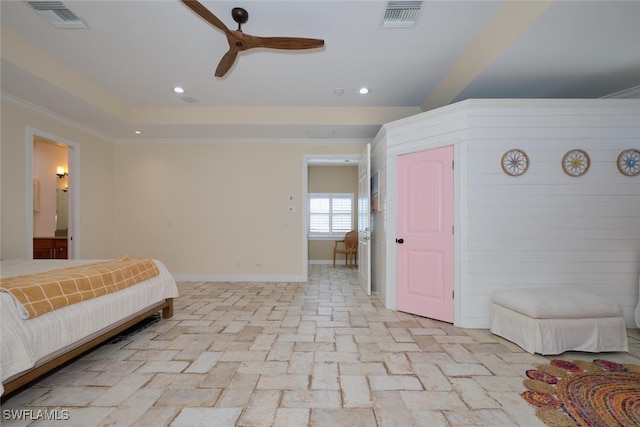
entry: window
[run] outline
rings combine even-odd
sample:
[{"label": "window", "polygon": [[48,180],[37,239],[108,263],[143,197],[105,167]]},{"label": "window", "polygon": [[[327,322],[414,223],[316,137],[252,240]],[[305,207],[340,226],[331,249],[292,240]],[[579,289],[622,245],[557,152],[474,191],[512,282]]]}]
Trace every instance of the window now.
[{"label": "window", "polygon": [[354,195],[351,193],[311,193],[309,196],[309,236],[320,238],[343,238],[345,233],[353,229],[353,215]]}]

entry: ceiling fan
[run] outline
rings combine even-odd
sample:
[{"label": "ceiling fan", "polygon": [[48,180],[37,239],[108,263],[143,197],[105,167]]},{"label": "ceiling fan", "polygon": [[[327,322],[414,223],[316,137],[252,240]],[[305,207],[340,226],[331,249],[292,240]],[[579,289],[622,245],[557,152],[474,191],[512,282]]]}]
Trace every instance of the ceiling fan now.
[{"label": "ceiling fan", "polygon": [[185,5],[212,25],[225,33],[229,44],[229,49],[222,58],[217,67],[215,73],[215,77],[222,77],[227,73],[234,63],[239,52],[254,48],[266,48],[292,50],[309,49],[321,47],[324,45],[324,40],[307,38],[283,37],[259,37],[243,33],[241,29],[242,24],[246,23],[248,19],[248,12],[244,9],[237,7],[232,9],[232,16],[234,20],[238,25],[238,30],[231,30],[218,18],[197,0],[181,0]]}]

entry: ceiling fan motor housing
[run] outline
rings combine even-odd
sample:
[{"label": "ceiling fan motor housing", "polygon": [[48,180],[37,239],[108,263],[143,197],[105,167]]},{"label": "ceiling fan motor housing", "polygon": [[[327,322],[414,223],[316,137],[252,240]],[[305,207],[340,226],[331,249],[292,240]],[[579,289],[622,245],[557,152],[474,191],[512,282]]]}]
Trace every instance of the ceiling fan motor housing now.
[{"label": "ceiling fan motor housing", "polygon": [[239,7],[235,7],[234,9],[233,7],[231,14],[233,19],[237,24],[238,22],[238,31],[242,31],[240,29],[241,25],[247,22],[249,17],[248,12],[244,9]]}]

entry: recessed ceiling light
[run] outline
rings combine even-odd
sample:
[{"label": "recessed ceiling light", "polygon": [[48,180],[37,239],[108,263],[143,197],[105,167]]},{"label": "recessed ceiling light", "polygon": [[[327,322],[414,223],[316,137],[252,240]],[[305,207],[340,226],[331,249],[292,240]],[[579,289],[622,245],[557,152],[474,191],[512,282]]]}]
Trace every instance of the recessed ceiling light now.
[{"label": "recessed ceiling light", "polygon": [[359,89],[359,93],[362,94],[367,94],[369,93],[369,89],[365,87],[363,87]]},{"label": "recessed ceiling light", "polygon": [[178,86],[173,88],[174,92],[181,94],[184,93],[184,89],[181,87]]},{"label": "recessed ceiling light", "polygon": [[134,132],[137,134],[141,134],[141,131],[137,130]]},{"label": "recessed ceiling light", "polygon": [[334,91],[335,95],[338,96],[342,96],[344,93],[344,89],[340,88],[336,88]]}]

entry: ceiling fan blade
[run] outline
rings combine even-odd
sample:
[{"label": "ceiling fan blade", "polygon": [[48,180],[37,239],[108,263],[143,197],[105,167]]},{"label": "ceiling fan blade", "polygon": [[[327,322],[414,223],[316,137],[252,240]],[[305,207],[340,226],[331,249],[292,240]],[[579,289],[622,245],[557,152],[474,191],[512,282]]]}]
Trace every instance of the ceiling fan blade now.
[{"label": "ceiling fan blade", "polygon": [[222,58],[217,67],[215,73],[215,77],[223,77],[229,70],[233,65],[235,61],[238,54],[238,50],[234,49],[230,49]]},{"label": "ceiling fan blade", "polygon": [[194,12],[212,25],[225,33],[229,45],[229,49],[221,59],[215,71],[215,77],[223,77],[230,69],[233,65],[240,51],[242,51],[253,48],[264,48],[294,50],[309,49],[318,48],[324,46],[324,40],[318,39],[290,37],[259,37],[243,33],[240,28],[240,25],[246,21],[248,17],[247,12],[241,8],[235,8],[234,12],[243,12],[238,14],[232,14],[235,21],[239,23],[238,30],[232,31],[225,24],[203,5],[198,0],[180,0]]},{"label": "ceiling fan blade", "polygon": [[260,47],[276,49],[296,50],[318,48],[324,46],[324,40],[320,39],[289,37],[267,37],[249,36],[252,40],[252,47]]},{"label": "ceiling fan blade", "polygon": [[215,27],[228,34],[232,31],[219,19],[210,11],[200,3],[196,0],[182,0],[183,3],[193,11]]}]

